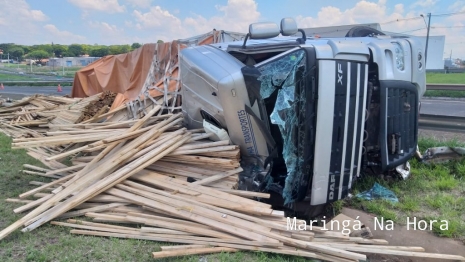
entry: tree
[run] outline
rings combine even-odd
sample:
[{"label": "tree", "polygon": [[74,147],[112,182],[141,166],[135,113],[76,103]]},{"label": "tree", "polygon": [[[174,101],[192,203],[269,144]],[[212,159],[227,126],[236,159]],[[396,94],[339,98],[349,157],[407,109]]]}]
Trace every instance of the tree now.
[{"label": "tree", "polygon": [[68,54],[72,54],[73,57],[79,56],[84,54],[82,45],[78,44],[72,44],[68,46]]},{"label": "tree", "polygon": [[122,52],[121,47],[118,45],[111,45],[109,48],[109,53],[110,55],[114,55],[121,54]]},{"label": "tree", "polygon": [[121,45],[121,53],[127,53],[131,51],[131,47],[128,45]]},{"label": "tree", "polygon": [[35,50],[37,51],[33,51],[26,55],[31,59],[37,59],[42,65],[42,60],[50,57],[50,54],[43,50]]},{"label": "tree", "polygon": [[157,43],[164,43],[164,41],[162,40],[158,40]]},{"label": "tree", "polygon": [[104,46],[103,47],[99,47],[92,50],[91,49],[90,55],[93,57],[101,57],[105,56],[109,54],[109,48]]},{"label": "tree", "polygon": [[56,57],[62,57],[67,50],[67,46],[61,45],[56,44],[56,45],[52,46],[55,48],[53,48],[55,56]]},{"label": "tree", "polygon": [[131,50],[134,50],[141,47],[142,45],[139,43],[133,43],[131,46]]},{"label": "tree", "polygon": [[10,55],[10,57],[14,58],[18,58],[19,61],[21,61],[24,54],[24,49],[19,46],[17,46],[10,48],[8,51]]}]

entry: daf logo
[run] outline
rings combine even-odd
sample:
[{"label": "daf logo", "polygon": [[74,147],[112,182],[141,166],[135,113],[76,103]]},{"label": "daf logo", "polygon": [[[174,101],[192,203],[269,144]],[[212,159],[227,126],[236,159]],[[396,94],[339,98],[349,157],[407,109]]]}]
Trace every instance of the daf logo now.
[{"label": "daf logo", "polygon": [[343,84],[342,81],[343,75],[342,64],[338,63],[338,81],[336,81],[342,85]]},{"label": "daf logo", "polygon": [[330,188],[329,196],[329,200],[333,200],[334,198],[335,182],[335,175],[331,175],[330,177],[331,181],[329,182],[331,182],[330,186],[329,190]]}]

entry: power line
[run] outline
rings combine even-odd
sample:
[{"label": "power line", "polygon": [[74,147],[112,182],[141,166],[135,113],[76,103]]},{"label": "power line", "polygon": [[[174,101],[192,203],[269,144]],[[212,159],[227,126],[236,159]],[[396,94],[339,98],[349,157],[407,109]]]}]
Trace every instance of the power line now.
[{"label": "power line", "polygon": [[398,19],[386,22],[380,23],[379,22],[380,26],[382,24],[386,24],[398,22],[403,21],[414,20],[421,19],[421,16],[417,17],[406,18]]},{"label": "power line", "polygon": [[[437,29],[450,28],[465,28],[465,26],[432,26],[429,28],[433,29]],[[423,30],[425,30],[428,28],[417,28],[419,29],[414,29],[406,31],[400,32],[399,34],[407,33],[412,32]]]},{"label": "power line", "polygon": [[445,16],[449,16],[461,14],[465,14],[465,11],[462,11],[460,12],[446,13],[442,14],[434,14],[434,15],[432,14],[431,16],[437,16],[435,17]]}]

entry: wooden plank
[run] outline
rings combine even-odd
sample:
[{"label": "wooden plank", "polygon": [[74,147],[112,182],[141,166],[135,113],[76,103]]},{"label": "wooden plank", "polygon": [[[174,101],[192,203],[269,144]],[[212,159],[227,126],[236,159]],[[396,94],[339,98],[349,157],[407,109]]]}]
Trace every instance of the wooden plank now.
[{"label": "wooden plank", "polygon": [[207,247],[203,248],[192,248],[180,250],[162,251],[156,252],[152,252],[153,258],[157,259],[164,258],[182,256],[190,255],[209,254],[215,253],[230,252],[236,252],[239,250],[237,249],[230,248],[224,247]]},{"label": "wooden plank", "polygon": [[238,168],[233,170],[232,170],[221,173],[204,179],[195,181],[196,182],[190,183],[193,185],[204,185],[212,183],[232,175],[234,175],[243,171],[243,169],[242,168]]},{"label": "wooden plank", "polygon": [[[231,194],[227,193],[211,188],[200,185],[193,185],[187,182],[182,183],[182,184],[175,180],[172,180],[168,177],[158,174],[154,172],[150,173],[144,172],[146,173],[138,173],[131,177],[131,179],[137,180],[148,184],[157,187],[163,187],[163,189],[167,189],[175,191],[178,190],[184,190],[210,196],[217,199],[221,199],[233,202],[242,204],[245,209],[251,206],[255,206],[268,209],[272,206],[267,204],[255,201]],[[272,211],[270,209],[270,214]]]},{"label": "wooden plank", "polygon": [[[183,204],[179,205],[177,201],[173,201],[173,199],[168,199],[162,196],[152,196],[165,201],[163,202],[157,201],[147,198],[147,193],[142,193],[145,196],[141,196],[118,189],[113,188],[107,191],[107,193],[112,194],[138,202],[140,204],[157,208],[172,214],[177,214],[179,217],[206,225],[247,239],[259,241],[269,240],[262,235],[240,228],[236,226],[223,223],[227,221],[216,221],[222,218],[222,213],[212,211],[202,208],[189,209],[189,205]],[[214,212],[214,215],[207,217],[205,216],[205,212],[210,213]],[[231,217],[226,217],[230,220],[235,220],[237,224],[239,224],[238,220]],[[217,220],[210,218],[212,217],[216,218]],[[132,190],[129,188],[125,188],[125,189]],[[140,189],[138,193],[141,193]]]},{"label": "wooden plank", "polygon": [[206,245],[176,245],[174,246],[160,246],[160,249],[163,251],[180,250],[194,248],[198,248],[209,247]]},{"label": "wooden plank", "polygon": [[89,235],[98,236],[115,237],[120,238],[137,239],[177,243],[196,244],[212,246],[221,246],[240,249],[242,250],[259,251],[281,254],[298,256],[303,257],[321,259],[338,262],[353,262],[358,260],[350,260],[331,256],[327,256],[310,252],[299,250],[268,248],[259,247],[248,245],[242,245],[223,243],[212,242],[204,241],[182,240],[167,238],[160,236],[133,235],[127,234],[110,233],[106,232],[100,232],[81,230],[71,230],[72,235],[73,234]]},{"label": "wooden plank", "polygon": [[[69,199],[55,206],[39,217],[36,218],[32,221],[28,221],[29,225],[22,231],[27,231],[32,230],[41,225],[49,221],[65,212],[82,203],[94,196],[110,188],[124,180],[173,151],[190,138],[190,134],[183,136],[179,136],[164,145],[159,147],[151,152],[128,164],[122,168],[93,184],[93,186],[83,189],[80,193],[75,195]],[[127,148],[136,152],[140,149],[132,147]],[[146,132],[149,133],[157,134],[157,129]],[[145,136],[140,136],[135,140],[128,145],[141,138]],[[92,173],[92,177],[96,177],[96,173]],[[128,157],[130,157],[131,151],[128,151]]]},{"label": "wooden plank", "polygon": [[111,209],[116,207],[128,205],[125,203],[110,203],[112,204],[103,205],[95,207],[84,209],[76,210],[78,211],[68,212],[63,214],[58,217],[60,219],[68,218],[72,217],[81,216],[85,215],[85,213],[92,212],[99,212]]}]

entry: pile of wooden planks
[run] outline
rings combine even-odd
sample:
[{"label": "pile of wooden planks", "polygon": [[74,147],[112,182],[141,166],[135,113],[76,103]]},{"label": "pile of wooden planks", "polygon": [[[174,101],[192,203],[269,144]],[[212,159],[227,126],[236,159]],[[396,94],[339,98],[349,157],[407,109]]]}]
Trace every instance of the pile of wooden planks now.
[{"label": "pile of wooden planks", "polygon": [[[239,148],[228,141],[210,141],[203,129],[187,130],[182,127],[182,114],[161,114],[163,107],[153,104],[141,119],[112,122],[100,122],[110,114],[105,112],[80,123],[50,123],[41,126],[48,131],[37,132],[36,136],[14,139],[12,146],[16,148],[26,148],[29,154],[44,163],[47,168],[25,165],[23,172],[52,179],[49,183],[30,181],[37,187],[8,200],[23,204],[13,211],[26,215],[0,232],[0,240],[21,227],[23,232],[31,231],[48,222],[58,226],[70,227],[73,234],[138,239],[175,243],[184,245],[162,247],[160,251],[153,252],[154,259],[184,255],[232,252],[243,250],[268,252],[312,258],[328,261],[355,261],[366,260],[366,253],[370,253],[455,260],[465,260],[459,256],[425,253],[422,247],[390,247],[385,240],[354,237],[335,231],[326,231],[319,227],[306,226],[301,230],[289,230],[287,219],[282,211],[273,210],[271,206],[256,200],[269,198],[269,194],[237,190],[238,175],[241,171]],[[58,161],[70,158],[72,165],[68,166]],[[299,226],[303,221],[296,221]]]},{"label": "pile of wooden planks", "polygon": [[44,125],[53,124],[57,125],[64,124],[74,124],[107,112],[109,108],[108,107],[113,101],[116,95],[109,92],[104,92],[85,98],[71,98],[56,96],[35,95],[30,97],[26,97],[16,103],[9,106],[0,108],[0,131],[10,136],[17,137],[30,137],[37,136],[36,132],[43,132],[47,130],[41,127]]},{"label": "pile of wooden planks", "polygon": [[89,103],[84,109],[80,117],[76,122],[78,123],[91,119],[96,116],[100,116],[100,115],[108,112],[115,99],[117,94],[110,91],[103,91],[100,96],[98,100],[94,101],[93,103]]}]

